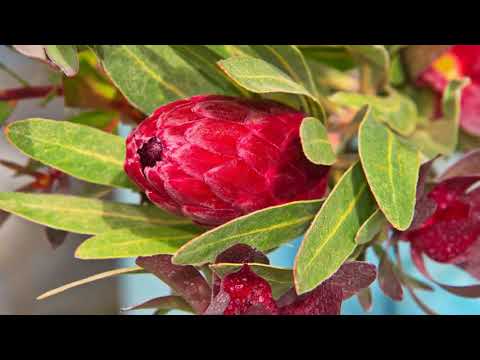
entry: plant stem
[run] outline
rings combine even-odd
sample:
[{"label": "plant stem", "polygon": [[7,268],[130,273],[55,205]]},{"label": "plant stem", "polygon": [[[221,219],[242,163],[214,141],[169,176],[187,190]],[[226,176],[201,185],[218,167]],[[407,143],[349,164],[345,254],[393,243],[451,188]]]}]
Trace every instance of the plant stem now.
[{"label": "plant stem", "polygon": [[22,100],[26,99],[39,98],[44,97],[51,93],[51,92],[55,91],[58,96],[63,96],[63,87],[49,85],[47,86],[32,86],[2,90],[0,90],[0,101]]},{"label": "plant stem", "polygon": [[[0,90],[0,101],[13,101],[37,98],[43,98],[53,93],[57,96],[63,96],[64,91],[62,86],[50,85],[45,86],[29,86],[25,87]],[[120,100],[115,100],[110,103],[111,110],[115,110],[128,116],[134,121],[138,123],[142,121],[145,117],[142,113],[133,107],[124,99],[118,99]]]}]

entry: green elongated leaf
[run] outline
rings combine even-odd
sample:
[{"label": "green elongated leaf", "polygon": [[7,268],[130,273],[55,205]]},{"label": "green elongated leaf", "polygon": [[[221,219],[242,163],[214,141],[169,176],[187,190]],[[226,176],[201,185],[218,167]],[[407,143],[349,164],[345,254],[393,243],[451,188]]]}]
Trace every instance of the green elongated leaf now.
[{"label": "green elongated leaf", "polygon": [[4,101],[0,101],[0,125],[2,125],[9,117],[13,111],[15,107],[14,105],[8,102]]},{"label": "green elongated leaf", "polygon": [[42,300],[47,298],[58,294],[70,289],[86,284],[99,280],[125,274],[129,274],[140,273],[144,272],[141,267],[136,266],[132,267],[116,269],[101,273],[76,281],[48,291],[41,295],[37,297],[37,300]]},{"label": "green elongated leaf", "polygon": [[134,228],[150,226],[184,226],[188,228],[192,225],[189,220],[171,215],[154,206],[142,206],[103,201],[97,199],[51,194],[34,194],[15,192],[0,192],[0,209],[27,219],[31,221],[57,229],[83,234],[97,234],[120,228]]},{"label": "green elongated leaf", "polygon": [[354,67],[355,63],[351,55],[347,49],[342,45],[297,45],[304,56],[315,61],[323,63],[341,71],[348,70]]},{"label": "green elongated leaf", "polygon": [[45,50],[48,58],[64,72],[66,76],[73,77],[78,73],[79,67],[79,62],[76,49],[74,45],[46,45]]},{"label": "green elongated leaf", "polygon": [[173,50],[198,71],[213,84],[214,84],[223,90],[221,94],[234,96],[237,95],[245,95],[238,88],[234,86],[216,64],[217,62],[224,58],[214,51],[210,49],[205,45],[170,45]]},{"label": "green elongated leaf", "polygon": [[75,253],[76,257],[82,259],[102,259],[125,258],[143,256],[148,256],[162,254],[173,254],[185,243],[201,233],[200,229],[193,227],[191,229],[185,228],[165,227],[137,228],[128,228],[115,230],[102,233],[88,239],[81,244],[77,249]]},{"label": "green elongated leaf", "polygon": [[167,45],[96,45],[95,51],[101,60],[107,72],[115,84],[129,101],[145,113],[150,114],[158,107],[171,101],[205,93],[217,93],[221,90],[202,76],[197,70],[186,62]]},{"label": "green elongated leaf", "polygon": [[369,218],[376,208],[375,201],[369,190],[368,185],[359,162],[356,162],[342,177],[336,185],[315,218],[307,232],[295,259],[294,276],[297,293],[302,294],[313,289],[336,272],[353,252],[356,246],[355,237],[362,224]]},{"label": "green elongated leaf", "polygon": [[420,153],[407,143],[399,138],[387,127],[376,120],[369,107],[365,107],[359,113],[363,118],[359,131],[359,154],[364,171],[372,192],[380,208],[389,222],[399,230],[406,230],[410,225],[413,219],[416,199],[416,190],[420,165]]},{"label": "green elongated leaf", "polygon": [[338,92],[329,98],[334,103],[357,110],[366,105],[370,105],[374,116],[378,120],[386,123],[394,130],[400,134],[407,136],[411,134],[415,130],[418,116],[416,105],[410,98],[397,92],[392,91],[390,95],[386,97],[381,97],[370,95],[366,95],[358,93]]},{"label": "green elongated leaf", "polygon": [[327,130],[320,120],[312,117],[303,118],[300,129],[300,134],[303,150],[307,158],[312,162],[318,165],[331,165],[336,162],[336,157],[328,138]]},{"label": "green elongated leaf", "polygon": [[331,90],[352,92],[359,90],[359,82],[357,78],[349,74],[315,60],[307,59],[308,65],[312,72],[315,81],[320,91],[327,93]]},{"label": "green elongated leaf", "polygon": [[162,314],[164,314],[171,310],[179,310],[191,313],[196,313],[192,308],[182,297],[170,295],[170,296],[159,297],[145,301],[145,302],[125,308],[121,309],[121,311],[128,311],[144,309],[157,309],[157,312],[162,311]]},{"label": "green elongated leaf", "polygon": [[281,70],[286,74],[294,81],[300,84],[312,94],[317,96],[318,92],[311,71],[304,57],[295,45],[250,45],[251,48],[264,60]]},{"label": "green elongated leaf", "polygon": [[[285,73],[295,82],[302,85],[315,99],[319,99],[319,93],[311,71],[303,55],[297,47],[293,45],[250,45],[249,47],[262,59],[271,64]],[[312,116],[319,116],[322,120],[326,118],[322,107],[316,101],[312,106],[314,107],[310,109],[310,106],[305,98],[301,97],[302,104],[305,109],[312,112]]]},{"label": "green elongated leaf", "polygon": [[115,117],[118,117],[118,114],[114,112],[98,111],[91,111],[87,112],[84,112],[69,118],[66,120],[72,123],[94,127],[98,129],[102,129],[109,125]]},{"label": "green elongated leaf", "polygon": [[[272,294],[275,299],[277,299],[287,292],[292,287],[293,281],[292,270],[290,269],[274,267],[269,265],[257,263],[248,263],[250,269],[269,283],[272,289]],[[229,274],[240,270],[243,264],[233,263],[221,263],[209,265],[210,267],[218,276],[223,277]]]},{"label": "green elongated leaf", "polygon": [[201,235],[180,248],[172,259],[173,263],[181,265],[190,264],[199,265],[215,261],[216,256],[232,246],[239,243],[249,245],[261,251],[268,251],[303,234],[322,204],[321,199],[311,201],[299,201],[260,210],[233,220]]},{"label": "green elongated leaf", "polygon": [[360,228],[356,235],[355,240],[356,244],[364,244],[369,242],[374,239],[375,235],[377,235],[385,225],[387,222],[385,217],[381,211],[378,208],[365,222]]},{"label": "green elongated leaf", "polygon": [[98,184],[119,187],[135,188],[128,178],[123,169],[123,164],[125,156],[125,144],[122,138],[93,128],[63,121],[57,121],[42,119],[29,119],[11,123],[5,130],[6,137],[21,151],[28,156],[49,166],[53,167],[79,179]]},{"label": "green elongated leaf", "polygon": [[276,92],[297,94],[306,96],[317,102],[319,101],[302,85],[294,81],[285,73],[273,65],[263,60],[257,58],[246,56],[236,56],[218,62],[218,64],[225,73],[234,81],[239,85],[250,91],[257,93],[272,93]]},{"label": "green elongated leaf", "polygon": [[382,45],[344,45],[361,63],[366,63],[372,66],[372,80],[377,87],[383,88],[388,84],[390,69],[390,57],[386,48]]},{"label": "green elongated leaf", "polygon": [[433,157],[438,154],[448,155],[454,152],[457,146],[459,134],[459,128],[461,104],[461,99],[462,89],[470,83],[468,79],[454,80],[450,81],[445,90],[442,101],[443,117],[439,120],[428,122],[427,128],[417,131],[412,135],[411,140],[419,149],[430,157]]}]

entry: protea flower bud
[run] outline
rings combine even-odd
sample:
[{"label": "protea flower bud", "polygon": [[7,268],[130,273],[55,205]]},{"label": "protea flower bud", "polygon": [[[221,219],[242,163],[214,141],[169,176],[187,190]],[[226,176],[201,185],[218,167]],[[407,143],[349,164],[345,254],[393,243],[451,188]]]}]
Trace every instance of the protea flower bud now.
[{"label": "protea flower bud", "polygon": [[180,100],[161,107],[139,125],[128,137],[125,170],[131,179],[144,190],[148,198],[159,207],[177,214],[188,216],[198,223],[208,225],[219,225],[241,215],[270,206],[298,200],[321,198],[326,193],[328,167],[315,165],[309,162],[303,153],[299,136],[299,127],[305,115],[293,109],[272,101],[257,101],[221,96],[196,96],[189,99]]}]

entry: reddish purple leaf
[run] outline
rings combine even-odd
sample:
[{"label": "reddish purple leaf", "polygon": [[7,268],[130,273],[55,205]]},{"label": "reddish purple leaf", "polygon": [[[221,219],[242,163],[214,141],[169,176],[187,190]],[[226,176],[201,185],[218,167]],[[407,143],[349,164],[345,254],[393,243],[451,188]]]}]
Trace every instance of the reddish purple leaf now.
[{"label": "reddish purple leaf", "polygon": [[[446,291],[462,297],[469,298],[480,298],[480,285],[457,286],[447,285],[439,282],[434,279],[428,271],[425,264],[422,253],[411,246],[411,255],[412,261],[419,271],[427,278],[439,286]],[[477,251],[480,246],[477,245]]]},{"label": "reddish purple leaf", "polygon": [[480,176],[480,149],[476,149],[467,153],[459,160],[447,169],[441,176],[437,181],[443,181],[452,178],[457,177],[476,176]]},{"label": "reddish purple leaf", "polygon": [[280,308],[280,313],[284,315],[329,315],[340,314],[342,301],[349,298],[361,290],[368,287],[376,278],[376,270],[374,265],[365,262],[357,261],[345,262],[340,269],[330,278],[321,284],[315,290],[297,297],[294,289],[292,289],[282,296],[277,303]]},{"label": "reddish purple leaf", "polygon": [[223,252],[216,257],[215,263],[258,263],[269,264],[269,258],[261,252],[247,245],[243,244],[236,244]]},{"label": "reddish purple leaf", "polygon": [[466,255],[461,259],[454,263],[458,266],[467,272],[476,279],[480,280],[480,242],[478,239],[467,251]]},{"label": "reddish purple leaf", "polygon": [[280,309],[280,315],[340,315],[342,301],[344,296],[341,288],[332,284],[327,280],[312,291],[301,295],[292,303],[281,308]]},{"label": "reddish purple leaf", "polygon": [[384,294],[396,301],[401,301],[403,298],[403,291],[401,283],[395,272],[393,265],[388,256],[386,252],[383,252],[380,260],[378,277],[379,285]]},{"label": "reddish purple leaf", "polygon": [[351,261],[343,264],[337,272],[329,279],[326,281],[335,286],[341,288],[343,295],[343,300],[346,300],[362,289],[368,287],[376,278],[377,273],[374,265],[365,262],[357,261]]},{"label": "reddish purple leaf", "polygon": [[433,159],[425,163],[420,167],[419,176],[417,184],[416,197],[416,202],[413,220],[408,230],[414,230],[421,226],[429,217],[433,215],[436,209],[437,205],[433,200],[426,196],[426,182],[434,161],[438,158],[438,156]]},{"label": "reddish purple leaf", "polygon": [[58,248],[61,244],[62,245],[66,238],[68,234],[68,232],[61,230],[45,227],[45,231],[47,239],[52,247],[54,249]]},{"label": "reddish purple leaf", "polygon": [[171,261],[172,256],[168,255],[158,255],[154,256],[137,258],[136,264],[151,273],[155,275],[169,286],[170,286],[175,293],[183,297],[192,307],[198,313],[204,313],[210,302],[211,290],[209,285],[199,271],[194,266],[181,266],[172,264]]},{"label": "reddish purple leaf", "polygon": [[437,208],[437,205],[435,201],[427,197],[423,197],[422,199],[417,200],[415,207],[415,211],[413,219],[411,224],[408,230],[410,231],[415,230],[421,227],[427,219],[429,219],[435,212]]},{"label": "reddish purple leaf", "polygon": [[361,290],[357,293],[358,300],[364,311],[369,312],[372,308],[373,302],[371,289],[370,288],[366,288]]},{"label": "reddish purple leaf", "polygon": [[417,183],[416,198],[418,200],[422,198],[426,195],[426,191],[425,191],[427,179],[432,167],[434,162],[439,156],[436,156],[436,157],[421,165],[419,172],[419,175]]}]

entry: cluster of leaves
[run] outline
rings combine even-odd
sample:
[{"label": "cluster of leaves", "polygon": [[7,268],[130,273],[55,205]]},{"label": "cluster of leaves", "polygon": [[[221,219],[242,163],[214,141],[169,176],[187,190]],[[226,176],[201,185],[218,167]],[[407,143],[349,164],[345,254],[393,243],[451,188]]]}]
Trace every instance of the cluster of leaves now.
[{"label": "cluster of leaves", "polygon": [[[435,103],[427,90],[416,88],[411,80],[412,74],[426,68],[442,46],[324,45],[306,46],[274,45],[98,45],[85,47],[69,45],[16,46],[18,51],[38,59],[63,72],[62,83],[43,93],[44,97],[63,95],[67,106],[85,109],[81,115],[62,121],[33,118],[14,122],[5,127],[5,136],[19,150],[32,159],[27,166],[2,162],[18,174],[34,176],[37,180],[54,169],[85,184],[79,193],[64,188],[64,194],[38,194],[19,192],[0,192],[0,209],[59,231],[92,235],[76,251],[76,257],[83,259],[139,258],[136,267],[117,269],[69,284],[43,294],[43,298],[98,279],[129,273],[152,272],[172,287],[176,295],[150,300],[138,308],[155,308],[161,314],[175,308],[198,313],[200,308],[192,299],[192,292],[178,287],[180,282],[165,276],[174,267],[183,281],[186,271],[201,284],[199,269],[209,278],[212,270],[219,275],[239,265],[215,264],[215,258],[236,244],[246,244],[265,254],[300,236],[305,235],[292,269],[281,269],[268,265],[253,265],[253,269],[268,281],[277,296],[294,287],[298,295],[312,291],[339,270],[346,261],[364,259],[366,250],[371,247],[380,259],[379,284],[386,295],[400,301],[405,287],[425,311],[432,312],[415,295],[415,290],[433,290],[430,286],[404,273],[400,261],[395,265],[388,255],[389,246],[396,248],[398,233],[408,229],[423,215],[416,205],[420,190],[425,184],[432,160],[439,155],[450,155],[459,148],[460,94],[467,80],[451,80],[443,97],[443,119],[433,121],[430,115]],[[274,99],[308,113],[302,123],[300,133],[305,156],[315,164],[331,165],[332,189],[326,199],[294,202],[257,211],[207,231],[185,219],[168,214],[145,201],[136,205],[101,200],[113,187],[138,191],[123,171],[125,152],[124,139],[114,134],[119,122],[134,124],[159,106],[174,100],[205,93]],[[372,306],[371,294],[365,288],[357,296],[366,310]],[[7,119],[10,110],[7,102],[0,102],[0,118]],[[166,257],[170,265],[152,266]],[[476,146],[476,139],[470,139],[469,146]],[[50,192],[51,186],[40,189]],[[413,51],[417,56],[406,56]]]}]

